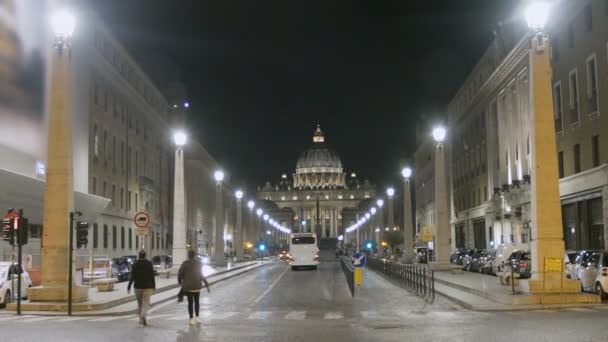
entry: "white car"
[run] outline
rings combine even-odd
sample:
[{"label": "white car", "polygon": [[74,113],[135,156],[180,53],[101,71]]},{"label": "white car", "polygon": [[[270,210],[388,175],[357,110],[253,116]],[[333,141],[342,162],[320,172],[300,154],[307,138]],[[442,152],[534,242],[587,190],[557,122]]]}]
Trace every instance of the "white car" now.
[{"label": "white car", "polygon": [[[5,306],[14,300],[16,296],[18,282],[16,269],[19,267],[16,263],[12,268],[12,262],[0,262],[0,303]],[[29,274],[24,270],[21,274],[21,294],[22,298],[27,298],[27,288],[31,287],[32,283]]]},{"label": "white car", "polygon": [[594,292],[598,294],[602,300],[608,299],[608,293],[606,292],[608,289],[608,252],[605,251],[601,252],[594,252],[580,268],[580,277],[582,289],[585,291]]}]

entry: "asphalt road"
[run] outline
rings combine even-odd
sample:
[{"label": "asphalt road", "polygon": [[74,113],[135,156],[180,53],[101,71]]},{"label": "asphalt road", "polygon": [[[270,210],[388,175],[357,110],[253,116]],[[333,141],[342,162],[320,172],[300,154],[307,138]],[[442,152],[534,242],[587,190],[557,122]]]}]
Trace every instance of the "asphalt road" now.
[{"label": "asphalt road", "polygon": [[560,341],[608,341],[608,312],[605,308],[553,310],[522,312],[484,313],[465,310],[443,298],[437,298],[432,305],[389,283],[373,272],[365,272],[365,280],[360,299],[351,299],[340,266],[335,262],[323,262],[318,270],[291,271],[283,262],[272,262],[266,266],[219,284],[211,289],[211,294],[203,294],[201,301],[201,326],[189,326],[186,303],[167,302],[151,309],[148,328],[140,326],[134,316],[84,317],[72,317],[0,316],[0,341],[147,341],[310,341],[314,342],[333,341]]}]

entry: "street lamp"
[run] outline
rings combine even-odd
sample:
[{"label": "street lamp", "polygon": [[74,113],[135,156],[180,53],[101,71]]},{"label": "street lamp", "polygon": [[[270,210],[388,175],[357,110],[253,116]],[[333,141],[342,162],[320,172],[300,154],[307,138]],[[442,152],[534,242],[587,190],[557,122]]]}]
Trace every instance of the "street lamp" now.
[{"label": "street lamp", "polygon": [[76,20],[74,16],[71,12],[66,9],[58,10],[51,14],[50,21],[51,27],[55,35],[56,41],[56,45],[58,48],[62,48],[68,45],[68,41],[73,34],[76,24]]},{"label": "street lamp", "polygon": [[384,201],[382,199],[378,199],[376,203],[379,208],[382,208],[384,204]]},{"label": "street lamp", "polygon": [[236,213],[237,214],[236,221],[236,226],[234,232],[234,240],[236,256],[237,260],[242,260],[243,256],[243,244],[244,234],[242,220],[242,199],[244,194],[242,190],[238,189],[235,192],[235,196],[237,200],[237,204]]},{"label": "street lamp", "polygon": [[394,188],[390,187],[389,188],[388,187],[386,191],[388,198],[389,196],[389,199],[393,197],[395,193],[395,192]]},{"label": "street lamp", "polygon": [[269,219],[269,215],[268,214],[264,214],[263,216],[263,220],[266,221],[270,220]]},{"label": "street lamp", "polygon": [[261,217],[263,214],[263,210],[260,208],[259,207],[256,211],[257,216]]},{"label": "street lamp", "polygon": [[248,208],[251,210],[253,210],[255,206],[255,202],[253,200],[249,200],[247,204]]},{"label": "street lamp", "polygon": [[432,132],[433,139],[439,144],[441,144],[445,139],[447,133],[446,129],[442,126],[438,126],[434,128]]},{"label": "street lamp", "polygon": [[406,166],[402,169],[403,185],[403,217],[404,237],[403,260],[404,263],[412,263],[414,255],[413,256],[414,236],[412,217],[411,190],[411,185],[410,178],[412,175],[412,169]]},{"label": "street lamp", "polygon": [[374,215],[375,215],[377,211],[376,207],[371,207],[370,210],[371,214]]},{"label": "street lamp", "polygon": [[527,23],[530,28],[536,31],[542,31],[548,19],[549,13],[551,6],[548,2],[542,1],[536,1],[528,5],[524,12],[524,15]]},{"label": "street lamp", "polygon": [[214,172],[214,178],[217,184],[216,191],[216,210],[215,217],[216,215],[215,236],[215,245],[214,254],[215,264],[218,266],[223,266],[225,263],[225,241],[223,240],[224,232],[224,220],[223,197],[222,182],[224,179],[224,172],[219,169]]},{"label": "street lamp", "polygon": [[173,139],[175,144],[178,148],[182,148],[185,144],[187,140],[187,135],[182,131],[175,131],[173,135]]},{"label": "street lamp", "polygon": [[388,189],[387,187],[386,193],[388,197],[388,226],[393,228],[394,224],[394,200],[395,190],[393,187],[389,187]]}]

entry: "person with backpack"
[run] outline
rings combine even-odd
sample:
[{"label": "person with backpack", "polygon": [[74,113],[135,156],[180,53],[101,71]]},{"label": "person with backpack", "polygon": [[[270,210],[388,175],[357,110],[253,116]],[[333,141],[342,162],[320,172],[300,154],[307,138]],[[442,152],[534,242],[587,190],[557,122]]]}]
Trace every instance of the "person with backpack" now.
[{"label": "person with backpack", "polygon": [[146,251],[140,250],[137,261],[133,264],[127,289],[127,292],[130,293],[131,287],[134,283],[135,294],[138,305],[138,309],[139,323],[147,327],[147,313],[150,306],[150,299],[155,290],[155,285],[154,270],[152,262],[146,259]]},{"label": "person with backpack", "polygon": [[188,301],[188,311],[190,319],[189,323],[192,325],[202,323],[199,319],[200,296],[200,292],[202,288],[202,283],[204,283],[208,292],[210,292],[209,283],[202,273],[202,263],[196,258],[196,254],[194,250],[188,250],[188,259],[181,264],[178,274],[178,282],[182,287],[183,292],[186,296]]}]

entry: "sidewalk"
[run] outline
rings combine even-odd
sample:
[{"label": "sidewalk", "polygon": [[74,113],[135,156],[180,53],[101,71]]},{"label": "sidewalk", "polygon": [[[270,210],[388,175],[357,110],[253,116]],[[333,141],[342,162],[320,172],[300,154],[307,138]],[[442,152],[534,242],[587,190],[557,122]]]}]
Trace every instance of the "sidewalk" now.
[{"label": "sidewalk", "polygon": [[[116,283],[113,291],[105,292],[98,292],[96,288],[89,289],[89,296],[86,301],[73,303],[72,308],[74,315],[107,315],[128,314],[133,313],[136,309],[136,305],[134,291],[127,295],[127,288],[128,282]],[[263,266],[266,262],[262,263],[258,261],[251,261],[231,264],[226,267],[216,267],[204,266],[203,273],[208,279],[210,286],[214,284],[257,268]],[[30,314],[53,315],[64,315],[67,310],[67,302],[38,302],[32,303],[28,301],[22,301],[21,306],[22,312]],[[151,304],[155,305],[171,299],[176,299],[177,291],[170,291],[178,288],[176,275],[173,275],[168,278],[162,279],[156,276],[156,292],[151,298]],[[16,311],[16,303],[12,303],[7,306],[7,311]]]},{"label": "sidewalk", "polygon": [[504,311],[550,309],[570,307],[602,306],[598,296],[590,293],[570,294],[566,295],[558,294],[534,295],[518,293],[516,285],[514,294],[510,286],[501,285],[499,277],[470,272],[446,272],[435,272],[435,291],[467,308],[480,311]]}]

